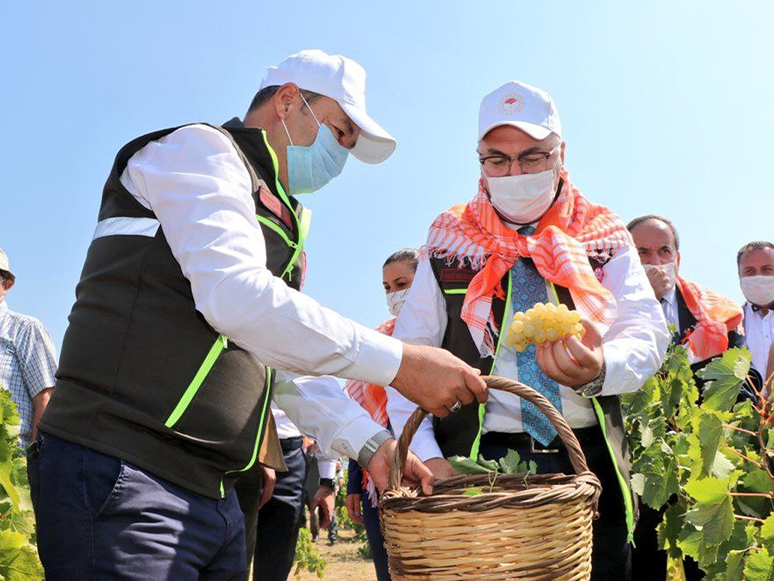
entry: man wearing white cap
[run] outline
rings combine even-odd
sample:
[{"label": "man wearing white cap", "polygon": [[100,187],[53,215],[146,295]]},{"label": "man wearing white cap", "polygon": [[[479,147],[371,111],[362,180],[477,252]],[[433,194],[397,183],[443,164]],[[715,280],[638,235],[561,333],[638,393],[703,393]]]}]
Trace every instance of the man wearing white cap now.
[{"label": "man wearing white cap", "polygon": [[10,391],[20,417],[19,441],[22,448],[26,448],[35,437],[38,422],[49,400],[51,390],[54,386],[56,369],[56,357],[54,344],[49,334],[41,322],[32,317],[9,310],[5,298],[8,292],[14,286],[16,278],[10,269],[9,260],[4,251],[0,248],[0,385]]},{"label": "man wearing white cap", "polygon": [[[571,182],[564,166],[566,145],[561,136],[561,123],[551,96],[539,89],[513,80],[486,96],[481,104],[477,153],[481,171],[478,193],[468,203],[455,206],[438,217],[431,226],[412,288],[396,325],[394,336],[411,343],[441,346],[486,373],[519,380],[542,393],[563,414],[582,446],[590,467],[601,480],[600,520],[595,521],[591,579],[624,581],[630,578],[630,548],[634,511],[628,476],[628,457],[618,394],[636,390],[660,367],[669,339],[663,315],[622,221],[608,209],[588,202]],[[456,474],[446,458],[457,455],[498,459],[515,449],[524,461],[534,460],[539,473],[573,473],[567,451],[550,423],[533,405],[507,393],[491,392],[487,405],[466,405],[457,414],[426,420],[413,438],[412,449],[440,478]],[[517,351],[502,340],[514,314],[549,301],[580,311],[586,332],[582,339],[572,337]],[[391,388],[388,409],[393,428],[399,433],[416,406]]]},{"label": "man wearing white cap", "polygon": [[[349,153],[371,164],[387,159],[396,142],[365,113],[365,72],[355,61],[317,51],[302,51],[270,69],[243,122],[236,118],[221,126],[196,124],[154,132],[134,140],[119,151],[103,192],[98,223],[87,256],[63,347],[56,390],[44,415],[31,463],[38,476],[38,544],[47,579],[157,579],[194,580],[237,579],[246,572],[244,519],[232,490],[236,480],[259,463],[281,470],[284,466],[270,410],[272,396],[295,423],[325,448],[358,459],[384,486],[395,443],[387,432],[343,394],[334,380],[313,387],[291,373],[331,374],[385,385],[392,382],[409,398],[441,415],[458,403],[487,398],[480,373],[442,350],[404,345],[343,318],[299,293],[306,265],[303,244],[309,217],[293,195],[318,190],[340,173]],[[433,475],[413,457],[408,477],[429,489]]]}]

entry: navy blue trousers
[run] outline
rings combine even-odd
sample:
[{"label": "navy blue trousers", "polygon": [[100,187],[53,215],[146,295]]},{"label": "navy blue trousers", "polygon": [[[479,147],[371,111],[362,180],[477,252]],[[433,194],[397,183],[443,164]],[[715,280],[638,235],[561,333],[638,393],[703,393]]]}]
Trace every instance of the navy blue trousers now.
[{"label": "navy blue trousers", "polygon": [[246,569],[244,522],[235,494],[221,500],[214,500],[172,484],[118,458],[42,433],[38,439],[38,448],[29,458],[30,473],[34,475],[32,492],[36,507],[38,550],[49,581],[234,581],[243,579]]}]

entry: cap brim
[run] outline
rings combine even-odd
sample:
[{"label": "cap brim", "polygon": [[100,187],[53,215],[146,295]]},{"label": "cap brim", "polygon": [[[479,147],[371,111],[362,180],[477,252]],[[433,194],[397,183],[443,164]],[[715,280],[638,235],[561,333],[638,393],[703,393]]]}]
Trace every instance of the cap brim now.
[{"label": "cap brim", "polygon": [[347,104],[340,103],[341,107],[350,118],[361,131],[360,135],[355,145],[350,151],[357,159],[365,163],[376,164],[383,162],[393,153],[396,147],[396,140],[362,110]]},{"label": "cap brim", "polygon": [[522,121],[502,121],[491,125],[480,134],[478,140],[480,141],[492,130],[498,127],[507,125],[515,127],[523,131],[536,140],[542,140],[555,133],[554,132],[540,125]]}]

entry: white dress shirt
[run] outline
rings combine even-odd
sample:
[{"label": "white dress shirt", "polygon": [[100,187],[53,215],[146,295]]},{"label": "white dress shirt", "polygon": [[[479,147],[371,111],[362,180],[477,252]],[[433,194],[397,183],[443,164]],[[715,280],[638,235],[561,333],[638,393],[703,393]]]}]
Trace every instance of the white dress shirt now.
[{"label": "white dress shirt", "polygon": [[666,320],[667,324],[674,324],[679,332],[679,316],[677,302],[677,291],[676,287],[672,287],[672,289],[664,295],[660,301],[661,306]]},{"label": "white dress shirt", "polygon": [[774,335],[774,315],[771,309],[764,315],[761,309],[753,309],[751,303],[745,303],[744,308],[744,328],[747,348],[749,349],[752,355],[752,365],[764,376],[767,374],[768,359],[770,349]]},{"label": "white dress shirt", "polygon": [[[284,411],[277,406],[276,402],[272,402],[271,407],[275,422],[279,439],[299,438],[303,436],[299,429],[292,422]],[[324,478],[333,479],[336,474],[336,461],[324,454],[318,444],[315,454],[318,461],[319,477]]]},{"label": "white dress shirt", "polygon": [[[670,340],[663,314],[635,251],[631,247],[620,251],[603,267],[604,277],[601,284],[616,298],[617,318],[603,338],[603,351],[607,371],[601,395],[612,395],[635,391],[659,369]],[[412,287],[398,319],[393,336],[408,343],[440,346],[446,330],[447,317],[444,296],[432,271],[429,261],[425,259],[419,263]],[[492,390],[486,405],[483,432],[523,432],[519,397]],[[586,427],[597,423],[590,401],[578,395],[568,387],[560,386],[562,413],[572,428]],[[392,388],[388,388],[388,411],[394,432],[398,435],[416,406]],[[431,422],[428,418],[420,427],[412,442],[412,450],[423,460],[443,456],[434,436]],[[518,380],[517,353],[503,342],[492,374]],[[513,310],[510,304],[506,307],[506,321],[512,318]]]},{"label": "white dress shirt", "polygon": [[[173,254],[190,283],[196,307],[212,327],[255,356],[262,363],[277,369],[307,374],[328,374],[386,385],[394,379],[402,358],[402,343],[341,316],[291,288],[267,270],[265,241],[255,213],[250,176],[233,145],[220,131],[204,125],[190,125],[148,144],[131,157],[120,181],[141,204],[155,213]],[[292,381],[292,375],[277,376],[277,403],[291,415],[291,419],[316,439],[322,448],[356,458],[364,442],[381,429],[358,404],[347,398],[337,383],[320,382],[312,392]],[[293,417],[290,408],[305,408]]]}]

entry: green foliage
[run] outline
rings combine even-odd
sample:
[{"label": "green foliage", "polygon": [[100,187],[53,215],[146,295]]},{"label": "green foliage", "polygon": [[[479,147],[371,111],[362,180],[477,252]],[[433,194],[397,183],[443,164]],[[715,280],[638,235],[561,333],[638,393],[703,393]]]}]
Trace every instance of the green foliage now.
[{"label": "green foliage", "polygon": [[26,464],[18,444],[18,432],[19,418],[10,393],[0,385],[0,581],[38,581],[43,578],[43,572],[34,543],[34,519],[29,494],[29,484],[27,479]]},{"label": "green foliage", "polygon": [[295,577],[299,579],[302,571],[307,570],[312,573],[316,574],[318,578],[323,579],[326,564],[325,560],[321,557],[317,548],[314,544],[312,540],[311,534],[308,528],[300,529],[297,543],[294,562],[296,566],[294,573]]},{"label": "green foliage", "polygon": [[771,428],[774,417],[771,403],[758,393],[756,402],[736,403],[750,368],[750,356],[747,350],[732,349],[710,362],[697,375],[706,382],[701,403],[688,358],[681,347],[671,347],[661,370],[636,393],[624,396],[626,423],[633,459],[632,485],[644,503],[656,509],[666,508],[658,532],[659,547],[679,562],[686,555],[691,556],[705,572],[707,581],[774,581],[774,467],[771,460],[774,455]]},{"label": "green foliage", "polygon": [[518,453],[510,449],[506,455],[498,461],[490,460],[486,460],[483,456],[479,455],[477,462],[469,457],[457,456],[453,456],[448,459],[453,468],[463,475],[490,474],[525,474],[523,475],[534,474],[538,471],[534,461],[526,462],[522,462]]}]

